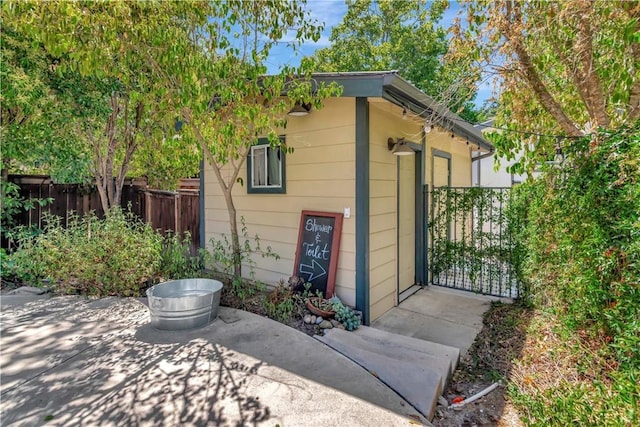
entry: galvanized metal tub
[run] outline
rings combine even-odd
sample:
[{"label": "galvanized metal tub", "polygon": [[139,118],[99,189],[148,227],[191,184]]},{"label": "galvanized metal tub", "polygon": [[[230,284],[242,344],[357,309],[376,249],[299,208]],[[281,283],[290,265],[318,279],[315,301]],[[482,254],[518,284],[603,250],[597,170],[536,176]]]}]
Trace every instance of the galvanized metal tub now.
[{"label": "galvanized metal tub", "polygon": [[157,284],[146,290],[151,317],[151,325],[157,329],[168,330],[182,330],[191,329],[203,326],[214,320],[217,316],[223,284],[219,281],[210,279],[195,278],[170,281]]}]

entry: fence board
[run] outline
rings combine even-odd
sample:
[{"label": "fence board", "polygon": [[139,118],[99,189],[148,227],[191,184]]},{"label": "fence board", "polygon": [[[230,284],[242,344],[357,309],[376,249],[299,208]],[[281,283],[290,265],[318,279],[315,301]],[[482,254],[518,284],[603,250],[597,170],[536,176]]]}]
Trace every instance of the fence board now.
[{"label": "fence board", "polygon": [[[200,218],[198,180],[189,180],[184,182],[187,188],[174,192],[147,189],[143,182],[128,181],[123,188],[122,205],[125,210],[130,206],[131,212],[165,235],[169,231],[180,233],[189,231],[192,241],[191,252],[195,253],[199,247],[199,236]],[[15,216],[17,224],[42,228],[42,219],[45,212],[62,217],[62,224],[66,226],[72,211],[80,217],[92,211],[101,219],[104,215],[99,195],[95,186],[68,184],[55,184],[46,176],[25,176],[17,175],[8,177],[10,181],[15,183],[20,187],[19,194],[26,199],[40,199],[53,198],[53,202],[41,208],[37,203],[30,211],[23,211]]]}]

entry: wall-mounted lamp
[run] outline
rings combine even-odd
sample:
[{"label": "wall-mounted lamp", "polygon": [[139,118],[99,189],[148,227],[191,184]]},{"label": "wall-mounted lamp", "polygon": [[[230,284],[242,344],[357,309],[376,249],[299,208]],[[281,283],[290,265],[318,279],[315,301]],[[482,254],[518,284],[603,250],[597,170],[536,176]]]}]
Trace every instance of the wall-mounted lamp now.
[{"label": "wall-mounted lamp", "polygon": [[430,122],[426,122],[423,129],[425,133],[430,133],[432,130],[432,126]]},{"label": "wall-mounted lamp", "polygon": [[301,103],[296,102],[296,103],[293,107],[287,114],[290,116],[298,117],[305,116],[309,114],[311,109],[311,104],[307,104]]},{"label": "wall-mounted lamp", "polygon": [[405,120],[407,119],[407,112],[406,107],[403,107],[402,115],[402,119]]},{"label": "wall-mounted lamp", "polygon": [[413,150],[408,144],[408,142],[403,138],[399,138],[396,143],[393,138],[389,138],[387,142],[388,144],[388,149],[395,155],[401,156],[402,155],[412,155],[416,153]]}]

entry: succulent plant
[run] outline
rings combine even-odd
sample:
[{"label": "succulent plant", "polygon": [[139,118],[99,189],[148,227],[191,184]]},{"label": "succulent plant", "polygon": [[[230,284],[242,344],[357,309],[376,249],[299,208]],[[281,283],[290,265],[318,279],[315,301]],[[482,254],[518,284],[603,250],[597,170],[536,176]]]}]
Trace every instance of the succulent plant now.
[{"label": "succulent plant", "polygon": [[333,308],[335,312],[335,319],[343,324],[346,330],[351,331],[355,330],[359,327],[361,323],[360,318],[355,311],[340,302],[333,303]]}]

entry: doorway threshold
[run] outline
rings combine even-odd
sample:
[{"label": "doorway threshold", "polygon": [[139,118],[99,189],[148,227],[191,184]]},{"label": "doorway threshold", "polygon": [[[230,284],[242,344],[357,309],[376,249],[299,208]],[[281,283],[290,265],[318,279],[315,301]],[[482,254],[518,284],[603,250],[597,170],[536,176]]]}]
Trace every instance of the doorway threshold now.
[{"label": "doorway threshold", "polygon": [[419,285],[412,285],[412,286],[401,292],[398,296],[398,304],[402,302],[419,290],[423,287]]}]

